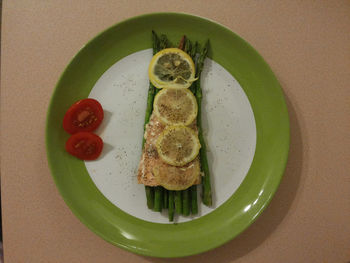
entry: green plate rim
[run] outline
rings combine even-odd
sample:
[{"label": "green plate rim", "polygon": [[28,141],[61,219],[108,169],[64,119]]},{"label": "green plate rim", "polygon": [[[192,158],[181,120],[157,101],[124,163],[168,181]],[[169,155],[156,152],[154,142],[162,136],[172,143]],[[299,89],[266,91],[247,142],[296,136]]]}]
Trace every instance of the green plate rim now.
[{"label": "green plate rim", "polygon": [[[269,66],[255,49],[251,45],[229,29],[213,20],[190,14],[184,13],[165,12],[144,14],[124,20],[101,32],[80,49],[78,53],[74,56],[61,75],[51,98],[46,119],[46,147],[48,163],[55,183],[64,200],[73,213],[90,229],[105,240],[117,246],[141,255],[160,257],[181,257],[201,253],[218,247],[232,239],[241,233],[253,223],[269,204],[282,179],[288,158],[290,139],[290,132],[288,112],[281,86]],[[87,172],[83,162],[75,159],[64,152],[64,142],[69,136],[62,131],[56,131],[60,126],[64,112],[74,101],[86,96],[87,92],[93,87],[93,80],[76,83],[74,79],[74,70],[80,68],[85,72],[95,72],[95,76],[100,76],[108,68],[107,64],[112,65],[123,56],[116,56],[109,60],[108,53],[104,58],[109,62],[96,62],[104,65],[103,69],[98,66],[86,66],[83,62],[90,61],[84,56],[88,54],[94,56],[100,40],[109,36],[124,27],[136,24],[141,27],[140,21],[151,23],[155,19],[173,21],[180,18],[182,22],[189,20],[196,24],[203,24],[211,28],[215,28],[234,40],[239,49],[243,50],[254,63],[240,60],[240,67],[245,68],[244,74],[243,69],[231,67],[230,63],[239,63],[230,61],[223,56],[212,54],[212,58],[234,75],[244,90],[252,106],[257,126],[257,137],[256,152],[252,164],[246,177],[236,192],[222,205],[209,214],[189,222],[176,224],[160,224],[148,222],[129,215],[113,205],[100,193],[90,178],[86,178]],[[258,85],[257,80],[272,85],[253,92],[250,87]],[[121,44],[127,50],[125,54],[131,54],[140,48]],[[207,238],[194,244],[191,235],[194,229],[198,234],[196,239]],[[264,101],[274,103],[260,106],[261,102],[256,100],[257,93],[263,97]],[[273,165],[264,163],[266,155],[277,162]],[[61,100],[62,90],[69,94],[69,100]],[[103,211],[102,215],[97,216],[88,210],[92,208],[98,211]],[[268,166],[269,170],[260,172],[258,164]],[[249,67],[260,67],[260,71],[246,72]],[[73,178],[65,175],[66,170],[79,178]],[[82,86],[77,90],[70,90],[73,84]],[[255,176],[258,172],[268,174],[262,178]],[[259,185],[261,189],[257,195],[255,184]],[[149,237],[156,232],[160,237]],[[152,245],[146,244],[145,241],[153,241]],[[262,106],[264,110],[262,114],[258,111]],[[265,127],[266,123],[270,124],[269,129]],[[95,194],[90,197],[86,192]],[[146,237],[137,236],[138,232]],[[82,182],[83,186],[79,186],[78,182]],[[234,213],[231,208],[238,210]],[[151,41],[147,47],[151,48]],[[214,226],[219,222],[221,226]],[[277,124],[271,122],[278,120]],[[114,217],[119,223],[114,222]],[[239,58],[240,54],[234,54]],[[248,85],[254,81],[254,85]],[[224,47],[225,43],[221,41]]]}]

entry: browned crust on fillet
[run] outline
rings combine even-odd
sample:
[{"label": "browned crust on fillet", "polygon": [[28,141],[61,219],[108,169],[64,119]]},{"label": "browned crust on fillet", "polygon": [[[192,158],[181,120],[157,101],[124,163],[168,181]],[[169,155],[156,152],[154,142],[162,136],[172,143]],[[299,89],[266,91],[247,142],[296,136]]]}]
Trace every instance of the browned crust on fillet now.
[{"label": "browned crust on fillet", "polygon": [[[146,140],[141,159],[138,170],[138,183],[143,184],[149,186],[155,186],[159,185],[156,181],[153,172],[153,167],[158,167],[163,170],[170,169],[174,172],[174,170],[179,174],[186,177],[186,174],[191,173],[195,162],[199,162],[199,158],[198,156],[192,161],[183,166],[179,167],[172,166],[168,164],[163,162],[159,156],[156,148],[155,143],[158,137],[165,128],[166,126],[160,122],[156,116],[152,114],[149,122],[146,127],[145,134],[144,136]],[[197,131],[197,127],[195,122],[189,126],[189,127],[196,131]],[[198,177],[194,184],[199,184],[201,181],[200,173],[198,173]]]}]

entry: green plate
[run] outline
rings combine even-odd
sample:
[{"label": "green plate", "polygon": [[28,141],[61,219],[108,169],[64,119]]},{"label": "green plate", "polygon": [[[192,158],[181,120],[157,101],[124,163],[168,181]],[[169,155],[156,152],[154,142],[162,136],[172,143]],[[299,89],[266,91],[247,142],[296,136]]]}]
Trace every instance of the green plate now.
[{"label": "green plate", "polygon": [[[78,218],[90,229],[108,242],[138,254],[160,257],[180,257],[200,253],[219,246],[235,237],[253,223],[266,207],[277,189],[283,174],[287,159],[289,147],[289,122],[287,109],[281,87],[270,68],[262,58],[250,45],[228,29],[210,20],[186,14],[170,13],[156,13],[131,18],[115,25],[98,35],[83,47],[66,68],[59,81],[52,97],[47,116],[46,137],[47,155],[53,178],[66,203]],[[175,43],[184,34],[203,43],[209,38],[211,43],[211,58],[221,65],[237,79],[249,99],[255,117],[257,133],[256,149],[253,161],[246,177],[236,192],[222,205],[212,212],[193,221],[176,224],[162,224],[147,222],[129,215],[118,208],[104,197],[87,174],[84,162],[71,157],[65,152],[64,143],[68,137],[62,128],[63,116],[70,105],[79,99],[87,97],[96,82],[104,72],[120,59],[137,51],[151,48],[151,40],[150,33],[152,29],[160,33],[165,33]]]}]

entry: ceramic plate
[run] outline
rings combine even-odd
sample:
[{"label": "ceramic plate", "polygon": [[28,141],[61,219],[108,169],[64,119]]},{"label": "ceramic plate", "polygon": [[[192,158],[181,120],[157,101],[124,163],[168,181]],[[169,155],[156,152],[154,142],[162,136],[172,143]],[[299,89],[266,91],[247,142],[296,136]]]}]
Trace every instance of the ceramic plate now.
[{"label": "ceramic plate", "polygon": [[[286,164],[289,146],[289,125],[288,114],[282,91],[276,77],[262,58],[250,45],[228,29],[212,21],[191,15],[174,13],[156,13],[131,18],[115,25],[98,35],[84,46],[67,66],[58,83],[52,97],[47,116],[46,139],[48,161],[56,184],[67,205],[85,225],[108,242],[138,254],[161,257],[180,257],[200,253],[219,246],[235,237],[250,225],[269,203],[279,184]],[[204,94],[202,112],[212,182],[214,205],[209,208],[200,204],[198,215],[189,217],[177,216],[175,224],[168,221],[166,212],[158,213],[147,209],[144,188],[137,184],[136,172],[141,153],[143,126],[148,86],[147,68],[152,55],[151,29],[166,34],[175,45],[183,35],[203,43],[210,38],[211,49],[201,79]],[[86,162],[78,160],[66,153],[64,146],[69,136],[62,128],[63,115],[72,103],[87,96],[100,100],[105,112],[105,120],[96,132],[104,141],[104,149],[100,158],[95,161]]]}]

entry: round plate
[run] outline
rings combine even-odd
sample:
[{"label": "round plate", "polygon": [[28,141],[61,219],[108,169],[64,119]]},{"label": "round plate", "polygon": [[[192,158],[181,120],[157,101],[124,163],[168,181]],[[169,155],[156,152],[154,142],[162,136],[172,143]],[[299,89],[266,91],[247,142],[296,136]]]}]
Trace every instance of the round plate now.
[{"label": "round plate", "polygon": [[[107,241],[120,247],[139,254],[160,257],[180,257],[196,254],[219,246],[235,237],[251,224],[269,203],[281,180],[287,160],[289,145],[289,125],[288,114],[282,91],[278,82],[272,71],[262,58],[250,45],[228,29],[207,19],[185,14],[169,13],[159,13],[140,16],[121,22],[101,33],[82,48],[67,67],[60,79],[52,97],[47,116],[46,141],[48,161],[56,184],[66,203],[74,213],[87,227]],[[150,35],[152,29],[167,36],[174,44],[184,33],[191,39],[204,43],[209,37],[211,45],[210,58],[227,70],[239,83],[248,98],[254,114],[256,129],[256,143],[255,154],[248,173],[239,187],[225,203],[210,213],[195,220],[176,224],[162,224],[145,221],[129,215],[111,203],[97,188],[86,170],[85,163],[70,156],[65,152],[64,145],[69,136],[62,128],[63,116],[71,104],[80,99],[88,97],[96,82],[113,64],[125,57],[138,51],[150,48],[152,44]]]}]

